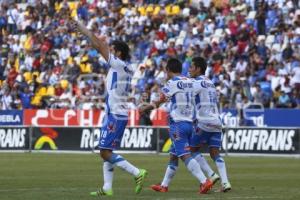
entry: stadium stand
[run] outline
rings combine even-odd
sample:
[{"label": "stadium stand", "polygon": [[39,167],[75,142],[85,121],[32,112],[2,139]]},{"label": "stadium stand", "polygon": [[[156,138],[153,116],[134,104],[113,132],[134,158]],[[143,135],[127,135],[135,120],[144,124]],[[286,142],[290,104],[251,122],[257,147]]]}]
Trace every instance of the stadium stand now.
[{"label": "stadium stand", "polygon": [[219,92],[221,106],[226,108],[241,107],[249,102],[260,103],[267,107],[300,108],[300,17],[299,0],[268,0],[264,1],[246,0],[194,0],[188,1],[162,0],[134,1],[130,0],[116,1],[92,0],[70,1],[42,0],[14,1],[2,0],[0,12],[0,98],[1,102],[0,109],[47,108],[80,108],[84,109],[101,108],[105,97],[104,80],[108,66],[84,37],[72,30],[68,22],[71,18],[82,19],[95,34],[105,34],[109,36],[109,40],[122,39],[130,44],[132,55],[131,63],[136,70],[132,82],[132,97],[130,101],[132,108],[138,102],[144,92],[152,93],[153,99],[164,79],[163,68],[168,58],[176,56],[183,62],[183,74],[187,76],[192,57],[201,55],[208,60],[209,65],[206,75],[212,79]]}]

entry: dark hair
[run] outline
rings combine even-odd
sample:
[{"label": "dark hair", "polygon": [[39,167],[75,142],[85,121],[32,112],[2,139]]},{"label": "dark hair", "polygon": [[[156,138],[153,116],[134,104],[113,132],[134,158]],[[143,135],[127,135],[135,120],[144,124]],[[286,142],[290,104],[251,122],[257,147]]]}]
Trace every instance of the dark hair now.
[{"label": "dark hair", "polygon": [[207,67],[207,63],[205,59],[202,57],[194,57],[192,60],[192,61],[195,65],[196,68],[200,68],[201,69],[201,73],[205,73]]},{"label": "dark hair", "polygon": [[182,71],[182,64],[178,59],[174,58],[170,58],[167,62],[166,69],[174,73],[181,73]]},{"label": "dark hair", "polygon": [[111,44],[113,47],[115,51],[120,51],[121,53],[121,59],[125,61],[125,60],[129,60],[130,58],[130,50],[127,44],[124,42],[120,40],[114,40]]}]

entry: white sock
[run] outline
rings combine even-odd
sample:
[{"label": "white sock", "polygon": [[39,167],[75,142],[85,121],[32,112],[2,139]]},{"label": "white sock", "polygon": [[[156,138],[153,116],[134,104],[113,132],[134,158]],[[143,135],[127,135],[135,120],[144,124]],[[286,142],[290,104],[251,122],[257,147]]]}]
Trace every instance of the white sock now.
[{"label": "white sock", "polygon": [[109,161],[110,163],[115,165],[119,167],[125,171],[131,174],[136,177],[139,175],[140,171],[139,169],[134,166],[126,160],[121,156],[116,154],[113,154]]},{"label": "white sock", "polygon": [[175,175],[176,174],[177,166],[172,165],[168,165],[166,170],[164,178],[161,184],[162,186],[167,187],[168,187],[169,184]]},{"label": "white sock", "polygon": [[195,153],[194,152],[193,157],[199,164],[201,168],[208,176],[209,177],[211,177],[214,173],[214,171],[212,170],[204,156],[200,153]]},{"label": "white sock", "polygon": [[185,164],[189,171],[198,179],[201,184],[204,184],[206,182],[206,178],[201,169],[200,166],[196,160],[191,157],[186,160],[185,159]]},{"label": "white sock", "polygon": [[221,178],[222,183],[228,183],[228,179],[227,175],[225,162],[222,157],[218,156],[220,157],[216,157],[215,160],[214,159],[216,165]]},{"label": "white sock", "polygon": [[110,162],[104,161],[103,166],[103,177],[104,181],[103,190],[106,191],[110,190],[112,189],[113,175],[113,170],[114,170],[113,166]]}]

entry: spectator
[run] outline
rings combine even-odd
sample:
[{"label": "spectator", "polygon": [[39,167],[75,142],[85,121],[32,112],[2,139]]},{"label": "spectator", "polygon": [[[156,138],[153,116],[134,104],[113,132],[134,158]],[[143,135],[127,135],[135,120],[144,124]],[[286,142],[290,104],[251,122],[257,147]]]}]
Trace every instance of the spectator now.
[{"label": "spectator", "polygon": [[286,108],[290,107],[290,99],[288,95],[289,94],[287,94],[283,91],[282,90],[278,99],[277,106],[279,108]]},{"label": "spectator", "polygon": [[[158,86],[164,82],[164,70],[165,60],[175,56],[183,62],[183,75],[188,75],[191,57],[196,55],[205,57],[209,65],[206,73],[216,84],[223,106],[236,107],[236,103],[242,106],[246,102],[260,102],[267,106],[279,106],[279,96],[284,106],[296,105],[297,95],[294,91],[298,91],[300,87],[299,69],[300,57],[300,25],[299,2],[284,0],[263,1],[241,0],[236,2],[232,1],[207,0],[203,1],[187,1],[183,2],[162,0],[121,3],[117,1],[92,0],[86,1],[54,1],[22,1],[26,4],[18,4],[7,1],[0,1],[0,85],[1,91],[6,91],[8,100],[10,106],[5,106],[2,102],[2,108],[11,108],[23,101],[21,96],[15,94],[22,94],[25,87],[29,87],[29,93],[33,93],[31,106],[44,108],[51,107],[49,100],[54,96],[59,99],[65,93],[78,101],[65,104],[63,107],[73,107],[84,104],[86,108],[93,108],[92,104],[100,108],[105,92],[102,82],[97,83],[93,78],[93,73],[105,76],[108,66],[92,46],[88,45],[85,38],[71,29],[68,22],[70,17],[83,20],[87,27],[98,35],[105,33],[109,36],[108,40],[118,39],[125,40],[130,45],[133,55],[131,63],[135,68],[135,74],[131,84],[132,95],[136,99],[131,99],[131,103],[138,102],[141,95],[147,90],[156,91]],[[101,96],[97,102],[91,97],[86,100],[81,99],[88,95]],[[290,97],[289,103],[285,103],[286,95],[278,95],[282,89]],[[60,85],[63,80],[68,80],[68,91]]]}]

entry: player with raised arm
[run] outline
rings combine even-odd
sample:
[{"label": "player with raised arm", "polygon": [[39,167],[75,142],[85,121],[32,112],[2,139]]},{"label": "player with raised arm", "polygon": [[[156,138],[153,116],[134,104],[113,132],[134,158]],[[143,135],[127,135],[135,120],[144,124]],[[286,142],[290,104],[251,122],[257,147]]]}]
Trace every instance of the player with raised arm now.
[{"label": "player with raised arm", "polygon": [[[217,96],[215,86],[209,79],[204,76],[207,66],[205,59],[201,57],[196,57],[192,59],[192,64],[189,70],[190,75],[194,80],[193,85],[196,109],[195,112],[195,118],[196,122],[193,136],[191,140],[191,151],[194,158],[200,165],[202,170],[206,172],[208,176],[215,183],[219,180],[219,176],[214,172],[208,164],[205,158],[201,155],[200,151],[201,145],[208,144],[210,155],[216,164],[221,177],[222,185],[221,191],[226,192],[232,188],[228,180],[227,176],[225,163],[219,152],[221,145],[221,138],[222,124],[219,115],[217,104]],[[161,192],[168,192],[168,186],[172,179],[176,174],[178,158],[171,156],[163,181],[159,184],[152,185],[151,188],[156,191]]]},{"label": "player with raised arm", "polygon": [[156,108],[168,99],[170,100],[170,115],[169,120],[170,130],[169,134],[173,144],[173,147],[170,156],[170,162],[172,166],[177,167],[178,165],[178,158],[183,160],[188,170],[197,178],[200,183],[200,193],[207,193],[211,189],[213,184],[211,180],[206,178],[197,162],[191,155],[189,148],[193,130],[193,115],[194,105],[192,93],[193,89],[193,83],[191,79],[181,76],[182,69],[182,65],[180,61],[174,58],[170,58],[167,63],[166,70],[168,78],[168,82],[162,89],[162,96],[159,101],[155,102],[151,105],[143,106],[140,107],[140,112]]},{"label": "player with raised arm", "polygon": [[89,39],[93,47],[102,55],[109,65],[109,70],[107,75],[106,86],[107,93],[106,102],[106,112],[101,130],[101,135],[99,141],[100,155],[103,160],[103,173],[104,185],[96,192],[91,192],[91,195],[96,196],[100,196],[104,195],[108,196],[112,196],[113,194],[112,186],[114,166],[116,166],[120,168],[134,176],[136,182],[135,193],[137,194],[141,192],[145,178],[147,174],[147,171],[143,169],[139,169],[131,164],[120,155],[118,155],[112,151],[119,147],[124,131],[128,121],[128,112],[127,103],[133,70],[127,62],[130,58],[128,45],[122,41],[113,41],[111,45],[108,45],[104,36],[98,37],[90,31],[79,21],[72,21],[72,24],[75,28]]}]

